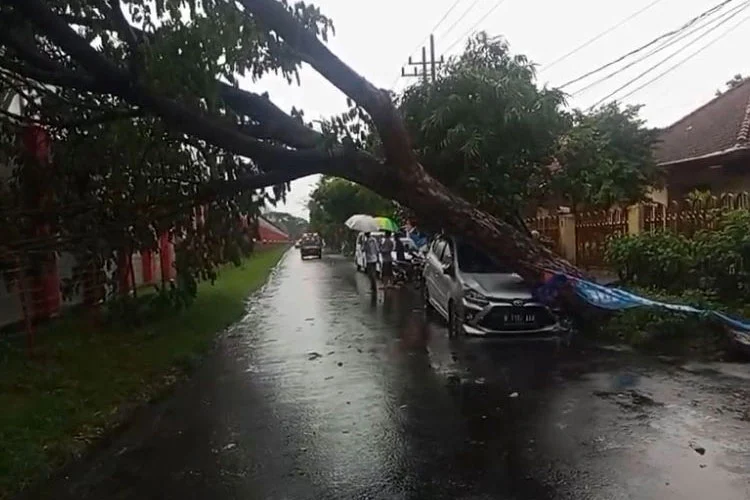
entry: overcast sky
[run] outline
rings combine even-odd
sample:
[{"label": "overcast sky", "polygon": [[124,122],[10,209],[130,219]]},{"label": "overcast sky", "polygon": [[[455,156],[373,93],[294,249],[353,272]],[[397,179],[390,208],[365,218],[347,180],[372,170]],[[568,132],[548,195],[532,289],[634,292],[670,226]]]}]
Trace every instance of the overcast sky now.
[{"label": "overcast sky", "polygon": [[[491,36],[503,35],[514,53],[522,53],[538,64],[538,81],[557,86],[582,75],[682,25],[721,0],[635,0],[618,2],[595,0],[459,0],[457,5],[435,31],[438,54],[454,54],[460,51],[469,32],[484,30]],[[354,69],[379,87],[401,89],[411,80],[396,78],[409,55],[419,58],[422,49],[415,49],[457,0],[313,0],[334,22],[337,33],[329,43],[330,48]],[[742,47],[750,47],[750,22],[745,22],[688,61],[624,100],[628,104],[645,104],[642,115],[652,127],[670,124],[712,98],[716,90],[737,73],[750,75],[750,59]],[[713,30],[709,26],[568,101],[575,107],[588,107],[686,45],[690,45],[614,97],[621,97],[687,57],[750,16],[750,9],[746,8]],[[268,90],[273,101],[288,111],[293,106],[304,109],[307,119],[331,116],[347,108],[344,95],[309,68],[304,68],[301,87],[291,86],[270,77],[255,85],[244,81],[245,88]],[[306,203],[316,177],[294,180],[287,204],[278,208],[307,218]],[[649,8],[634,18],[548,70],[545,66],[651,4]],[[618,68],[614,67],[565,90],[572,92]],[[721,12],[740,7],[744,0],[732,0]]]}]

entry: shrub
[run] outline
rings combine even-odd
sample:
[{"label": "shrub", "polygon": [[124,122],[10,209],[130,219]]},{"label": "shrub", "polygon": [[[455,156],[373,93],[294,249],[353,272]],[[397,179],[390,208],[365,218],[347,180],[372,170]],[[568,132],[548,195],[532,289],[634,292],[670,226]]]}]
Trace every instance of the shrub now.
[{"label": "shrub", "polygon": [[[617,312],[601,329],[602,333],[613,340],[622,341],[641,349],[676,354],[681,353],[685,354],[690,353],[714,354],[726,347],[727,337],[722,328],[709,318],[703,315],[669,311],[664,309],[643,307]],[[691,305],[699,309],[708,310],[720,308],[714,295],[698,290],[687,290],[677,295],[669,295],[654,289],[643,289],[635,292],[654,299],[669,303]]]},{"label": "shrub", "polygon": [[750,240],[750,212],[743,210],[735,210],[723,214],[719,221],[715,230],[704,230],[697,233],[694,237],[696,259],[695,266],[695,273],[701,277],[701,288],[713,290],[724,300],[735,301],[750,299]]},{"label": "shrub", "polygon": [[638,235],[630,235],[611,240],[606,251],[606,258],[609,263],[617,272],[621,281],[644,287],[653,287],[670,290],[679,290],[692,287],[694,276],[693,269],[695,265],[694,243],[683,236],[672,232],[651,232]]},{"label": "shrub", "polygon": [[623,282],[631,285],[675,292],[691,289],[699,289],[716,295],[726,303],[750,300],[750,212],[743,210],[733,210],[721,215],[714,230],[700,230],[691,238],[669,231],[647,233],[610,240],[605,257]]}]

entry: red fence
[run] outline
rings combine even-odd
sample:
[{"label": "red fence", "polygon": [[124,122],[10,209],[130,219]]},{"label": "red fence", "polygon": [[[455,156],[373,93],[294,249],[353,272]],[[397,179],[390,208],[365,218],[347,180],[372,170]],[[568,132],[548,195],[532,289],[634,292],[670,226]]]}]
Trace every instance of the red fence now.
[{"label": "red fence", "polygon": [[576,214],[575,226],[576,244],[576,263],[584,267],[605,267],[605,254],[608,240],[618,237],[628,233],[628,209],[615,209],[611,210],[585,212]]}]

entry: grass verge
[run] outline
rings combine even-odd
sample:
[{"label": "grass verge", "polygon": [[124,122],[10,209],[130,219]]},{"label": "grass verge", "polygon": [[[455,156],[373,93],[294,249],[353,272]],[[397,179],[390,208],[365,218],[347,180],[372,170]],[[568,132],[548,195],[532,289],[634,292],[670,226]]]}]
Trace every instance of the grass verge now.
[{"label": "grass verge", "polygon": [[48,476],[67,461],[82,454],[95,441],[126,418],[130,410],[158,396],[171,385],[209,349],[217,333],[242,317],[247,296],[262,286],[286,249],[277,247],[259,250],[239,267],[229,266],[224,268],[215,284],[201,283],[194,303],[189,309],[160,318],[136,329],[113,326],[94,329],[81,317],[64,317],[39,331],[34,358],[30,360],[23,349],[9,345],[0,345],[0,499],[8,498],[33,482]]}]

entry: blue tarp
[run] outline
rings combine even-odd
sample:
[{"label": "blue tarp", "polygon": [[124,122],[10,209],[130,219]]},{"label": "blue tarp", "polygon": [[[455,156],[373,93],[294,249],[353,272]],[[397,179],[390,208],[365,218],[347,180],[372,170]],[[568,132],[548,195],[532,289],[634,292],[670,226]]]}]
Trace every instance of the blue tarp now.
[{"label": "blue tarp", "polygon": [[750,346],[750,322],[744,319],[733,318],[723,313],[715,311],[700,309],[687,305],[673,304],[652,300],[621,289],[602,285],[575,277],[569,277],[563,274],[554,274],[535,291],[536,298],[547,303],[557,295],[564,285],[569,284],[578,297],[588,304],[598,308],[615,311],[631,309],[637,307],[652,307],[677,312],[705,315],[711,317],[719,322],[734,334],[735,339]]}]

